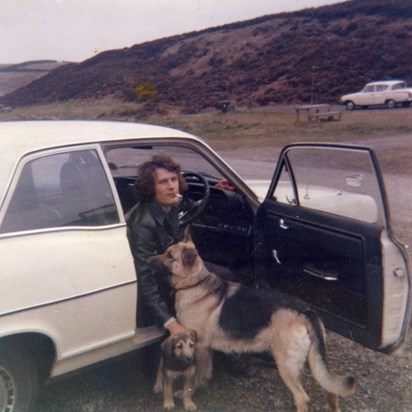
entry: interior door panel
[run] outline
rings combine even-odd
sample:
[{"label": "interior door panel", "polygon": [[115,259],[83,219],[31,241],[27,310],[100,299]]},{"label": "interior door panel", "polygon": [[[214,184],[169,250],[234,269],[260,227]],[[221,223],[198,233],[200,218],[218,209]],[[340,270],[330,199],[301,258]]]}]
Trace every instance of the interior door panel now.
[{"label": "interior door panel", "polygon": [[[373,251],[380,250],[379,243],[381,228],[377,226],[364,227],[347,219],[327,216],[311,211],[299,210],[286,206],[277,207],[268,203],[260,210],[259,221],[264,229],[264,242],[266,250],[261,251],[259,279],[269,287],[305,302],[324,314],[346,319],[351,325],[351,329],[365,330],[369,327],[379,332],[382,314],[373,299],[368,300],[368,292],[373,291],[374,296],[382,294],[382,284],[378,280],[381,276],[381,256]],[[335,322],[328,327],[337,326]]]},{"label": "interior door panel", "polygon": [[257,257],[257,277],[259,286],[271,288],[274,292],[302,307],[311,306],[321,315],[327,327],[370,348],[389,352],[399,345],[404,338],[410,312],[409,302],[410,278],[403,249],[389,234],[388,215],[384,190],[374,154],[367,148],[309,145],[291,145],[283,150],[269,193],[257,212],[255,246]]}]

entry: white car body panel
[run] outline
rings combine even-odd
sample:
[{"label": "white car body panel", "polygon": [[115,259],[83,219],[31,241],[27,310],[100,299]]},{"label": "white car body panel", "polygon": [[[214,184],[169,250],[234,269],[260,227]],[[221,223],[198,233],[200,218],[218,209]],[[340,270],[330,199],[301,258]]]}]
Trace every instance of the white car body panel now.
[{"label": "white car body panel", "polygon": [[395,341],[399,335],[406,318],[409,326],[408,304],[409,276],[402,254],[389,238],[387,232],[383,231],[381,240],[383,254],[383,266],[385,270],[384,277],[384,305],[383,331],[382,342],[383,346],[388,345]]},{"label": "white car body panel", "polygon": [[[38,306],[46,305],[66,299],[73,299],[86,293],[96,292],[109,288],[117,287],[136,281],[135,269],[133,264],[133,260],[127,240],[125,225],[113,228],[93,230],[81,229],[71,229],[56,231],[46,231],[29,235],[30,243],[27,236],[14,235],[2,239],[2,250],[3,254],[2,263],[2,296],[1,315]],[[18,296],[13,293],[21,284],[31,286],[22,290]],[[49,276],[55,272],[56,283]],[[102,273],[100,277],[90,276],[94,273]],[[113,240],[108,244],[107,239],[108,235]],[[49,287],[44,290],[44,284]],[[14,275],[19,274],[18,278]]]},{"label": "white car body panel", "polygon": [[[57,371],[61,370],[59,362],[132,337],[135,333],[137,296],[137,284],[134,264],[127,239],[125,224],[118,227],[94,230],[82,229],[50,230],[23,236],[18,234],[2,239],[2,303],[1,307],[2,323],[2,335],[26,332],[43,333],[53,340],[57,355],[55,365]],[[49,277],[52,273],[55,281]],[[16,296],[16,289],[21,292]],[[86,364],[93,362],[92,358]]]}]

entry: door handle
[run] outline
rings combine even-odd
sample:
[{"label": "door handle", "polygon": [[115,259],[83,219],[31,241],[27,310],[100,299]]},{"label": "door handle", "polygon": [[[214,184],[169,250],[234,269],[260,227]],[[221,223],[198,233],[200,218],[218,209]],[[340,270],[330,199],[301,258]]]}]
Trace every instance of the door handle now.
[{"label": "door handle", "polygon": [[303,272],[315,277],[325,280],[330,281],[338,281],[339,279],[338,275],[333,273],[327,273],[323,271],[317,270],[310,268],[305,268],[304,266],[303,271]]},{"label": "door handle", "polygon": [[290,227],[291,226],[287,225],[284,219],[280,219],[279,222],[279,227],[284,230],[288,230]]},{"label": "door handle", "polygon": [[281,262],[278,256],[277,250],[273,249],[272,252],[272,256],[279,265],[281,264]]}]

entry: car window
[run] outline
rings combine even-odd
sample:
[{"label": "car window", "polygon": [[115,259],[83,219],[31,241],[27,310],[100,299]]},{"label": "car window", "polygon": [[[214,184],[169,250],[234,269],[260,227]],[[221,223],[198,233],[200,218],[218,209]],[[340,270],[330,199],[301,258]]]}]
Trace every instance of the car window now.
[{"label": "car window", "polygon": [[22,169],[0,228],[0,233],[68,226],[100,226],[119,222],[119,217],[111,189],[105,172],[96,150],[78,150],[76,151],[54,154],[38,157],[25,163]]},{"label": "car window", "polygon": [[387,89],[388,86],[386,85],[377,85],[376,87],[376,91],[379,92],[381,92]]},{"label": "car window", "polygon": [[368,93],[373,92],[374,90],[374,86],[372,85],[368,85],[370,86],[365,86],[364,90],[363,91],[363,92]]},{"label": "car window", "polygon": [[396,90],[405,88],[406,87],[405,83],[397,83],[392,86],[392,90]]},{"label": "car window", "polygon": [[384,214],[379,185],[376,179],[373,166],[368,152],[359,150],[345,150],[329,148],[292,148],[287,154],[288,163],[284,162],[279,180],[273,193],[273,198],[278,202],[308,208],[355,219],[369,223],[384,223]]}]

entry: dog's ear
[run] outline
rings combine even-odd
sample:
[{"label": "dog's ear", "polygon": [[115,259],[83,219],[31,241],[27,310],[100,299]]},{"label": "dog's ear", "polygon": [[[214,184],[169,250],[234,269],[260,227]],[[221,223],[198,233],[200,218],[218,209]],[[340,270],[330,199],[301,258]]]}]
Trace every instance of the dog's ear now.
[{"label": "dog's ear", "polygon": [[147,259],[147,262],[151,265],[155,267],[160,266],[162,266],[162,261],[161,263],[160,256],[158,255],[154,255],[156,256],[152,256]]},{"label": "dog's ear", "polygon": [[172,353],[175,341],[173,336],[170,336],[164,340],[161,345],[161,349],[163,353],[170,354]]},{"label": "dog's ear", "polygon": [[187,243],[189,242],[193,243],[190,233],[190,229],[188,224],[185,229],[184,234],[183,242]]},{"label": "dog's ear", "polygon": [[198,338],[197,332],[195,330],[189,329],[191,330],[188,330],[190,334],[191,339],[196,343]]},{"label": "dog's ear", "polygon": [[197,250],[194,248],[184,248],[182,252],[182,262],[184,266],[192,266],[195,260],[198,255]]}]

